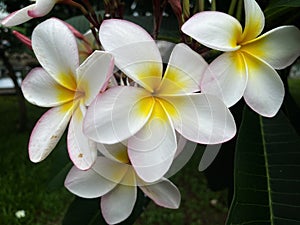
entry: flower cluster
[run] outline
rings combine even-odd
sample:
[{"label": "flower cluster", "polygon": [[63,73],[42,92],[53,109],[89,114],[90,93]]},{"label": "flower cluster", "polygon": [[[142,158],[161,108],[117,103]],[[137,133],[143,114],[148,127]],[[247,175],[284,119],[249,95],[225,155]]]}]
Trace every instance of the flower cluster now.
[{"label": "flower cluster", "polygon": [[210,93],[220,97],[229,108],[240,100],[243,95],[246,104],[262,116],[271,117],[277,113],[283,101],[284,93],[284,87],[280,78],[275,69],[282,69],[290,65],[299,55],[300,48],[299,44],[300,38],[299,29],[294,26],[281,26],[259,36],[264,28],[264,17],[263,13],[255,1],[248,1],[244,0],[245,16],[245,26],[243,31],[239,21],[229,15],[219,12],[203,12],[193,16],[182,27],[182,31],[201,43],[211,48],[225,52],[214,60],[209,66],[204,75],[201,84],[201,91],[205,93]]},{"label": "flower cluster", "polygon": [[[92,50],[95,46],[87,46],[88,57],[82,55],[80,49],[85,47],[76,39],[75,30],[59,19],[48,19],[37,26],[32,33],[32,48],[41,67],[35,68],[27,75],[22,84],[22,90],[26,99],[33,104],[44,107],[52,107],[37,122],[32,132],[29,143],[29,156],[32,162],[39,162],[46,158],[55,147],[67,128],[67,145],[70,158],[74,164],[65,181],[66,189],[81,197],[88,198],[101,197],[101,208],[103,216],[109,224],[116,224],[126,219],[132,212],[137,196],[137,186],[158,205],[169,208],[178,208],[180,203],[180,193],[174,184],[166,177],[176,158],[185,153],[185,143],[192,142],[209,145],[223,143],[234,137],[236,133],[235,121],[229,109],[243,97],[248,105],[255,111],[264,116],[271,117],[275,115],[281,106],[284,95],[284,88],[281,80],[275,69],[281,69],[289,65],[300,55],[300,32],[296,27],[290,26],[279,27],[259,36],[264,27],[264,15],[255,1],[244,1],[246,18],[244,30],[235,18],[220,12],[201,12],[190,18],[182,27],[182,31],[202,44],[214,49],[225,52],[208,65],[202,56],[183,43],[176,44],[171,53],[168,62],[164,64],[160,51],[152,37],[141,27],[131,22],[119,19],[108,19],[103,21],[98,31],[102,50]],[[25,22],[33,17],[42,16],[49,12],[58,1],[38,1],[8,16],[2,23],[8,27]]]}]

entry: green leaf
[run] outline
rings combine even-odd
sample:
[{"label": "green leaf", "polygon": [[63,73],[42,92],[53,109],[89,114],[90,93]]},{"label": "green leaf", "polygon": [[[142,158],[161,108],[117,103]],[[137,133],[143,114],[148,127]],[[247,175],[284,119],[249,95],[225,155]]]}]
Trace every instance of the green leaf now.
[{"label": "green leaf", "polygon": [[268,9],[272,9],[280,7],[300,7],[300,1],[298,0],[271,0],[269,4]]},{"label": "green leaf", "polygon": [[99,198],[91,199],[87,199],[76,197],[69,207],[67,212],[63,220],[62,225],[95,225],[106,224],[104,220],[100,215],[100,200]]},{"label": "green leaf", "polygon": [[236,225],[240,224],[255,225],[293,225],[300,224],[300,139],[295,131],[283,113],[279,112],[274,118],[263,118],[248,108],[245,108],[243,116],[243,120],[238,137],[235,156],[235,168],[234,175],[235,179],[234,190],[234,196],[226,223],[228,225]]},{"label": "green leaf", "polygon": [[90,28],[90,24],[89,22],[84,16],[80,15],[81,16],[75,16],[66,20],[65,22],[66,22],[71,25],[75,28],[81,33],[83,34],[87,32],[87,30],[88,32]]},{"label": "green leaf", "polygon": [[66,133],[65,133],[56,147],[50,156],[52,164],[51,165],[51,170],[49,171],[50,175],[49,176],[50,178],[48,184],[48,188],[47,186],[48,191],[54,191],[60,188],[64,187],[64,181],[67,175],[73,164],[70,159],[68,153],[67,148],[66,137]]},{"label": "green leaf", "polygon": [[67,162],[64,167],[60,168],[60,170],[54,176],[48,184],[48,191],[53,191],[58,189],[62,187],[64,187],[64,182],[67,175],[71,168],[72,168],[73,164],[71,162]]},{"label": "green leaf", "polygon": [[300,1],[298,0],[272,0],[268,5],[264,11],[266,22],[266,26],[267,30],[274,28],[281,25],[299,25],[299,20],[300,16],[298,7],[300,7]]}]

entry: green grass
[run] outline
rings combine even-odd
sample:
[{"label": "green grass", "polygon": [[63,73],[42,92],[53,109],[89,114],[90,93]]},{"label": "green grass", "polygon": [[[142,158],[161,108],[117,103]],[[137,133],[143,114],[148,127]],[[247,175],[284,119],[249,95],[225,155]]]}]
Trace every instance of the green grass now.
[{"label": "green grass", "polygon": [[[63,188],[50,192],[46,189],[49,181],[52,168],[52,160],[53,156],[51,156],[41,163],[35,164],[31,162],[28,157],[27,146],[31,129],[36,121],[44,110],[28,105],[28,111],[30,120],[28,122],[28,131],[22,133],[17,131],[18,117],[18,108],[15,96],[0,96],[0,105],[1,103],[0,113],[1,119],[0,128],[0,164],[1,168],[0,175],[0,225],[50,225],[59,224],[66,209],[73,196]],[[16,218],[15,213],[19,210],[25,210],[25,217],[21,218]]]},{"label": "green grass", "polygon": [[[18,108],[15,96],[0,96],[0,102],[1,106],[0,111],[0,155],[0,164],[1,168],[0,173],[0,225],[57,225],[61,224],[63,216],[74,196],[69,193],[63,187],[49,193],[49,182],[53,176],[53,167],[57,165],[57,158],[60,151],[67,151],[63,148],[57,149],[45,160],[37,164],[31,163],[28,157],[27,146],[31,130],[36,121],[45,110],[28,104],[28,130],[21,133],[17,131],[18,115]],[[200,158],[198,153],[183,169],[183,170],[171,179],[177,185],[181,192],[182,198],[180,208],[176,210],[166,209],[157,206],[152,202],[148,205],[145,211],[140,218],[136,221],[135,225],[173,224],[180,225],[223,225],[227,214],[226,203],[227,195],[225,191],[216,193],[208,190],[205,178],[197,169]],[[25,217],[18,219],[14,214],[19,210],[25,210]],[[213,199],[218,200],[216,205],[210,204]]]}]

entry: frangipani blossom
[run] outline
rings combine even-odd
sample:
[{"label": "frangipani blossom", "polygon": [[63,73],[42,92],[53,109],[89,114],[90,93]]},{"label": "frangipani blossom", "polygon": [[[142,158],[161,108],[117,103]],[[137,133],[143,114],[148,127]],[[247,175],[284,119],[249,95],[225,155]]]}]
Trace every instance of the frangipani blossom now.
[{"label": "frangipani blossom", "polygon": [[199,93],[199,83],[203,72],[208,65],[201,56],[184,44],[177,44],[171,54],[167,69],[163,76],[163,66],[161,57],[155,42],[144,29],[128,21],[112,19],[102,22],[99,33],[102,46],[114,56],[116,65],[120,69],[130,78],[138,84],[138,86],[120,86],[111,88],[104,93],[99,95],[90,106],[85,117],[84,128],[85,134],[94,141],[106,144],[118,143],[128,139],[128,153],[130,160],[138,175],[147,182],[153,182],[161,179],[168,170],[173,161],[177,146],[175,130],[185,138],[198,143],[209,144],[219,143],[229,140],[235,135],[236,129],[233,117],[225,105],[216,97]]},{"label": "frangipani blossom", "polygon": [[46,158],[56,145],[60,139],[70,121],[67,138],[69,155],[71,159],[78,168],[83,169],[88,169],[93,163],[96,158],[97,150],[89,147],[88,140],[84,135],[82,131],[82,123],[86,108],[100,91],[103,85],[112,73],[113,67],[113,60],[111,55],[102,51],[96,51],[79,66],[79,57],[75,37],[66,25],[61,21],[57,19],[49,19],[37,26],[34,30],[32,36],[32,48],[38,60],[42,67],[33,69],[26,77],[22,84],[22,90],[26,99],[33,104],[44,107],[54,107],[49,110],[39,119],[32,132],[29,143],[29,156],[32,162],[38,162]]},{"label": "frangipani blossom", "polygon": [[138,177],[130,163],[127,153],[126,147],[120,143],[112,145],[106,145],[98,144],[98,149],[104,155],[98,157],[92,168],[86,171],[82,171],[75,167],[72,168],[68,174],[65,181],[65,187],[71,192],[78,196],[85,198],[92,198],[101,197],[101,210],[104,218],[108,224],[114,224],[124,221],[131,213],[135,204],[137,196],[137,186],[150,198],[158,205],[163,207],[175,209],[179,207],[181,197],[179,191],[176,186],[167,179],[163,178],[154,183],[149,183],[145,182]]},{"label": "frangipani blossom", "polygon": [[34,3],[14,12],[8,15],[7,17],[2,20],[1,24],[8,27],[16,26],[26,22],[32,19],[33,18],[40,17],[44,16],[50,12],[57,2],[66,2],[70,0],[35,0],[35,3]]},{"label": "frangipani blossom", "polygon": [[228,107],[232,106],[244,96],[245,101],[253,110],[262,115],[267,117],[271,117],[275,115],[279,109],[283,101],[284,93],[284,87],[280,78],[275,69],[283,69],[292,63],[300,54],[300,34],[299,29],[293,26],[282,26],[274,29],[260,36],[264,26],[264,16],[258,4],[253,0],[244,0],[246,18],[244,30],[238,20],[229,15],[219,12],[202,12],[195,15],[186,22],[182,27],[182,31],[190,36],[202,44],[214,49],[226,52],[219,56],[211,63],[206,71],[201,84],[201,92],[215,94],[223,100]]}]

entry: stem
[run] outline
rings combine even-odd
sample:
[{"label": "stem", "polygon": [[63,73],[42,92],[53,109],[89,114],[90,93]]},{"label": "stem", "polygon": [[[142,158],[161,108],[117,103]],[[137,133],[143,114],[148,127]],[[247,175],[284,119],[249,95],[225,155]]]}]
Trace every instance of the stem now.
[{"label": "stem", "polygon": [[205,3],[204,0],[198,0],[199,8],[199,12],[200,12],[204,11],[205,7]]},{"label": "stem", "polygon": [[152,0],[153,4],[154,21],[153,36],[154,39],[158,39],[157,38],[161,24],[163,11],[164,11],[167,2],[164,0],[162,4],[161,1],[162,0]]},{"label": "stem", "polygon": [[212,11],[216,11],[216,0],[212,0],[211,3],[211,9]]},{"label": "stem", "polygon": [[232,0],[229,8],[228,13],[229,15],[233,16],[237,1],[238,0]]},{"label": "stem", "polygon": [[77,2],[71,1],[66,3],[77,8],[84,14],[82,15],[88,15],[89,13],[88,12],[84,7],[84,6]]},{"label": "stem", "polygon": [[242,11],[243,4],[243,0],[239,0],[237,9],[236,14],[236,18],[240,21],[241,21]]},{"label": "stem", "polygon": [[124,10],[125,5],[124,2],[120,1],[118,1],[117,4],[118,17],[122,19],[124,18],[124,12],[125,8]]},{"label": "stem", "polygon": [[190,16],[190,1],[188,0],[183,0],[182,4],[183,8],[182,6],[183,10],[183,15],[184,21],[187,20]]},{"label": "stem", "polygon": [[21,88],[18,83],[17,78],[14,71],[13,67],[5,53],[5,52],[1,47],[0,49],[0,58],[2,58],[3,62],[3,63],[8,71],[8,74],[11,79],[12,79],[16,93],[18,101],[19,108],[20,112],[19,117],[19,129],[20,131],[24,131],[26,129],[27,113],[25,101]]},{"label": "stem", "polygon": [[198,12],[204,11],[205,5],[205,4],[204,0],[199,0],[195,2],[195,6],[193,11],[193,15],[197,13]]},{"label": "stem", "polygon": [[100,22],[99,22],[96,14],[93,7],[92,6],[89,1],[90,0],[82,0],[82,1],[87,8],[91,16],[91,17],[96,24],[97,22],[97,28],[101,27],[100,26]]},{"label": "stem", "polygon": [[98,35],[96,30],[95,27],[91,27],[91,30],[95,39],[99,49],[101,49],[101,44],[99,39],[99,35]]},{"label": "stem", "polygon": [[92,18],[89,13],[84,7],[84,6],[79,3],[72,1],[66,3],[77,8],[81,10],[81,11],[86,18],[94,27],[98,27],[98,25],[99,23]]}]

